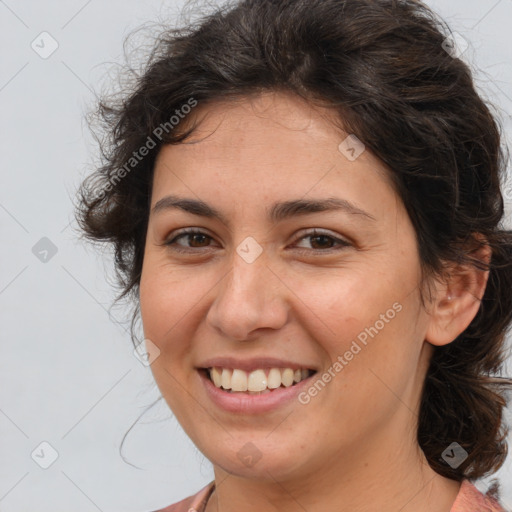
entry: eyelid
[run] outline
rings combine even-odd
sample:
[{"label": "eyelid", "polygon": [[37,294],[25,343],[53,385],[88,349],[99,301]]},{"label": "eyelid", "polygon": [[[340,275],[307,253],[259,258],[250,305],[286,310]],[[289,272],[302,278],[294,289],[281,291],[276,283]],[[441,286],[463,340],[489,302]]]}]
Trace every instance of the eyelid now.
[{"label": "eyelid", "polygon": [[331,231],[326,229],[318,228],[305,228],[299,232],[296,236],[296,241],[306,237],[311,236],[311,237],[324,235],[332,238],[340,242],[347,243],[345,244],[351,245],[352,243],[349,239]]},{"label": "eyelid", "polygon": [[[315,228],[303,228],[294,238],[294,244],[304,239],[322,236],[330,237],[338,246],[325,249],[309,249],[299,248],[298,250],[303,253],[307,253],[328,254],[339,251],[347,247],[354,246],[354,243],[325,229]],[[202,235],[212,240],[216,239],[203,228],[186,227],[176,231],[171,234],[162,245],[167,246],[176,252],[187,253],[194,253],[199,250],[210,249],[211,246],[196,248],[192,248],[182,247],[175,244],[175,240],[181,237],[196,235]]]},{"label": "eyelid", "polygon": [[[161,245],[166,246],[172,247],[173,243],[176,239],[181,237],[186,238],[186,236],[198,235],[202,235],[207,237],[212,240],[216,239],[211,235],[203,228],[186,227],[172,232],[164,241]],[[189,252],[197,250],[193,248],[183,248],[179,250],[175,249],[179,252]]]}]

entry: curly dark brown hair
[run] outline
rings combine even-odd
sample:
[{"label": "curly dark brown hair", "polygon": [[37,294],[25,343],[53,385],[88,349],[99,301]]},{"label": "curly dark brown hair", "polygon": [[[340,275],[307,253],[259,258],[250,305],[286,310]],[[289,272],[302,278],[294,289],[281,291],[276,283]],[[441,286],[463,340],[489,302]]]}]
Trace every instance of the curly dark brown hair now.
[{"label": "curly dark brown hair", "polygon": [[[480,309],[469,327],[450,344],[435,348],[424,386],[418,422],[418,442],[434,471],[453,480],[476,479],[498,471],[507,456],[507,429],[503,415],[511,380],[501,377],[506,354],[506,331],[512,320],[512,232],[503,227],[504,204],[500,188],[506,165],[499,122],[476,91],[470,68],[449,50],[450,30],[423,2],[412,0],[244,0],[225,5],[180,29],[167,28],[158,35],[144,66],[133,84],[116,99],[106,95],[94,115],[102,121],[101,164],[82,184],[78,193],[77,220],[85,238],[113,243],[117,281],[121,291],[118,299],[131,297],[136,305],[132,323],[132,340],[149,212],[153,169],[159,149],[165,144],[181,144],[196,127],[181,123],[174,129],[171,118],[187,112],[184,105],[241,98],[267,91],[283,91],[336,110],[347,132],[354,134],[390,168],[394,185],[414,225],[424,276],[442,276],[450,262],[473,264],[491,271]],[[440,455],[455,440],[470,454],[457,469],[445,463]],[[473,250],[483,239],[493,251],[488,267],[471,256]]]}]

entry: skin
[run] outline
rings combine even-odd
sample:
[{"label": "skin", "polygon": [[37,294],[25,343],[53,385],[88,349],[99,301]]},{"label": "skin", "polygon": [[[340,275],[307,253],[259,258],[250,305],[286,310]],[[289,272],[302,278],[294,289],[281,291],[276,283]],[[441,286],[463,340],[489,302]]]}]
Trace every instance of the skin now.
[{"label": "skin", "polygon": [[[477,312],[488,274],[469,268],[456,268],[447,279],[431,282],[435,299],[424,308],[420,299],[421,270],[414,229],[402,203],[391,184],[388,169],[368,149],[352,162],[337,147],[346,137],[330,112],[283,93],[267,93],[232,103],[216,102],[198,106],[191,115],[202,121],[188,143],[163,147],[156,162],[151,207],[168,194],[202,200],[222,212],[229,224],[173,208],[150,215],[140,287],[140,304],[145,337],[160,348],[160,356],[150,365],[159,389],[185,431],[214,466],[216,489],[205,511],[341,511],[418,512],[435,510],[449,512],[461,484],[434,473],[416,441],[417,421],[421,391],[434,345],[448,344],[468,325]],[[306,406],[295,400],[273,412],[255,416],[224,412],[211,402],[195,368],[209,357],[232,355],[243,358],[274,356],[326,371],[365,329],[373,325],[397,302],[402,308]],[[271,223],[265,212],[274,202],[298,199],[321,199],[329,197],[344,198],[373,217],[338,211],[310,213]],[[248,235],[254,238],[264,251],[253,263],[247,263],[235,250]],[[256,464],[247,468],[236,455],[250,441],[262,456]],[[178,228],[198,228],[207,238],[182,237],[170,247],[163,244],[175,238]],[[335,239],[320,239],[311,235],[313,227]],[[335,238],[347,241],[349,245],[338,245]],[[484,248],[479,256],[490,257]]]}]

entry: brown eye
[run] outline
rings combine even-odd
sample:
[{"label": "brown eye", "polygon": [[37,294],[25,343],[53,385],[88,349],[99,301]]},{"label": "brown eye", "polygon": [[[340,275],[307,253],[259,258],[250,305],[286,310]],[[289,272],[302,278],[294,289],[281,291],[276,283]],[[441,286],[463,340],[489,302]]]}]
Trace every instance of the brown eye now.
[{"label": "brown eye", "polygon": [[[163,244],[178,252],[192,252],[196,249],[202,249],[200,248],[210,247],[209,242],[214,239],[205,233],[195,230],[187,230],[179,233],[174,237]],[[179,243],[177,242],[181,240],[185,240],[185,244]]]},{"label": "brown eye", "polygon": [[[188,236],[188,240],[192,243],[194,247],[198,247],[196,246],[202,247],[204,243],[209,237],[206,235],[199,233],[192,233],[192,234],[185,235]],[[199,245],[194,245],[197,243]]]},{"label": "brown eye", "polygon": [[[326,249],[331,248],[334,241],[335,240],[331,237],[326,235],[318,235],[309,237],[312,241],[316,241],[317,245],[321,246],[320,247],[319,246],[313,248],[320,249]],[[316,244],[312,243],[313,247]]]},{"label": "brown eye", "polygon": [[311,249],[305,249],[309,252],[314,251],[327,252],[331,252],[334,250],[340,250],[352,244],[344,240],[334,236],[328,233],[313,230],[300,238],[299,241],[310,239],[310,243]]}]

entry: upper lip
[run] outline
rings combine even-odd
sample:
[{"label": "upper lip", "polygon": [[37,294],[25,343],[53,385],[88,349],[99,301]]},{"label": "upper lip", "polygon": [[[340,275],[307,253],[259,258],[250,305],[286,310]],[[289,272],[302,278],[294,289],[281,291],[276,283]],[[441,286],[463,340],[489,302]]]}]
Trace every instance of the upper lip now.
[{"label": "upper lip", "polygon": [[270,357],[259,357],[248,359],[240,359],[232,357],[216,357],[206,360],[197,366],[198,368],[205,369],[215,367],[244,370],[250,372],[257,369],[272,368],[290,368],[294,370],[301,369],[310,369],[316,371],[311,365],[287,360]]}]

